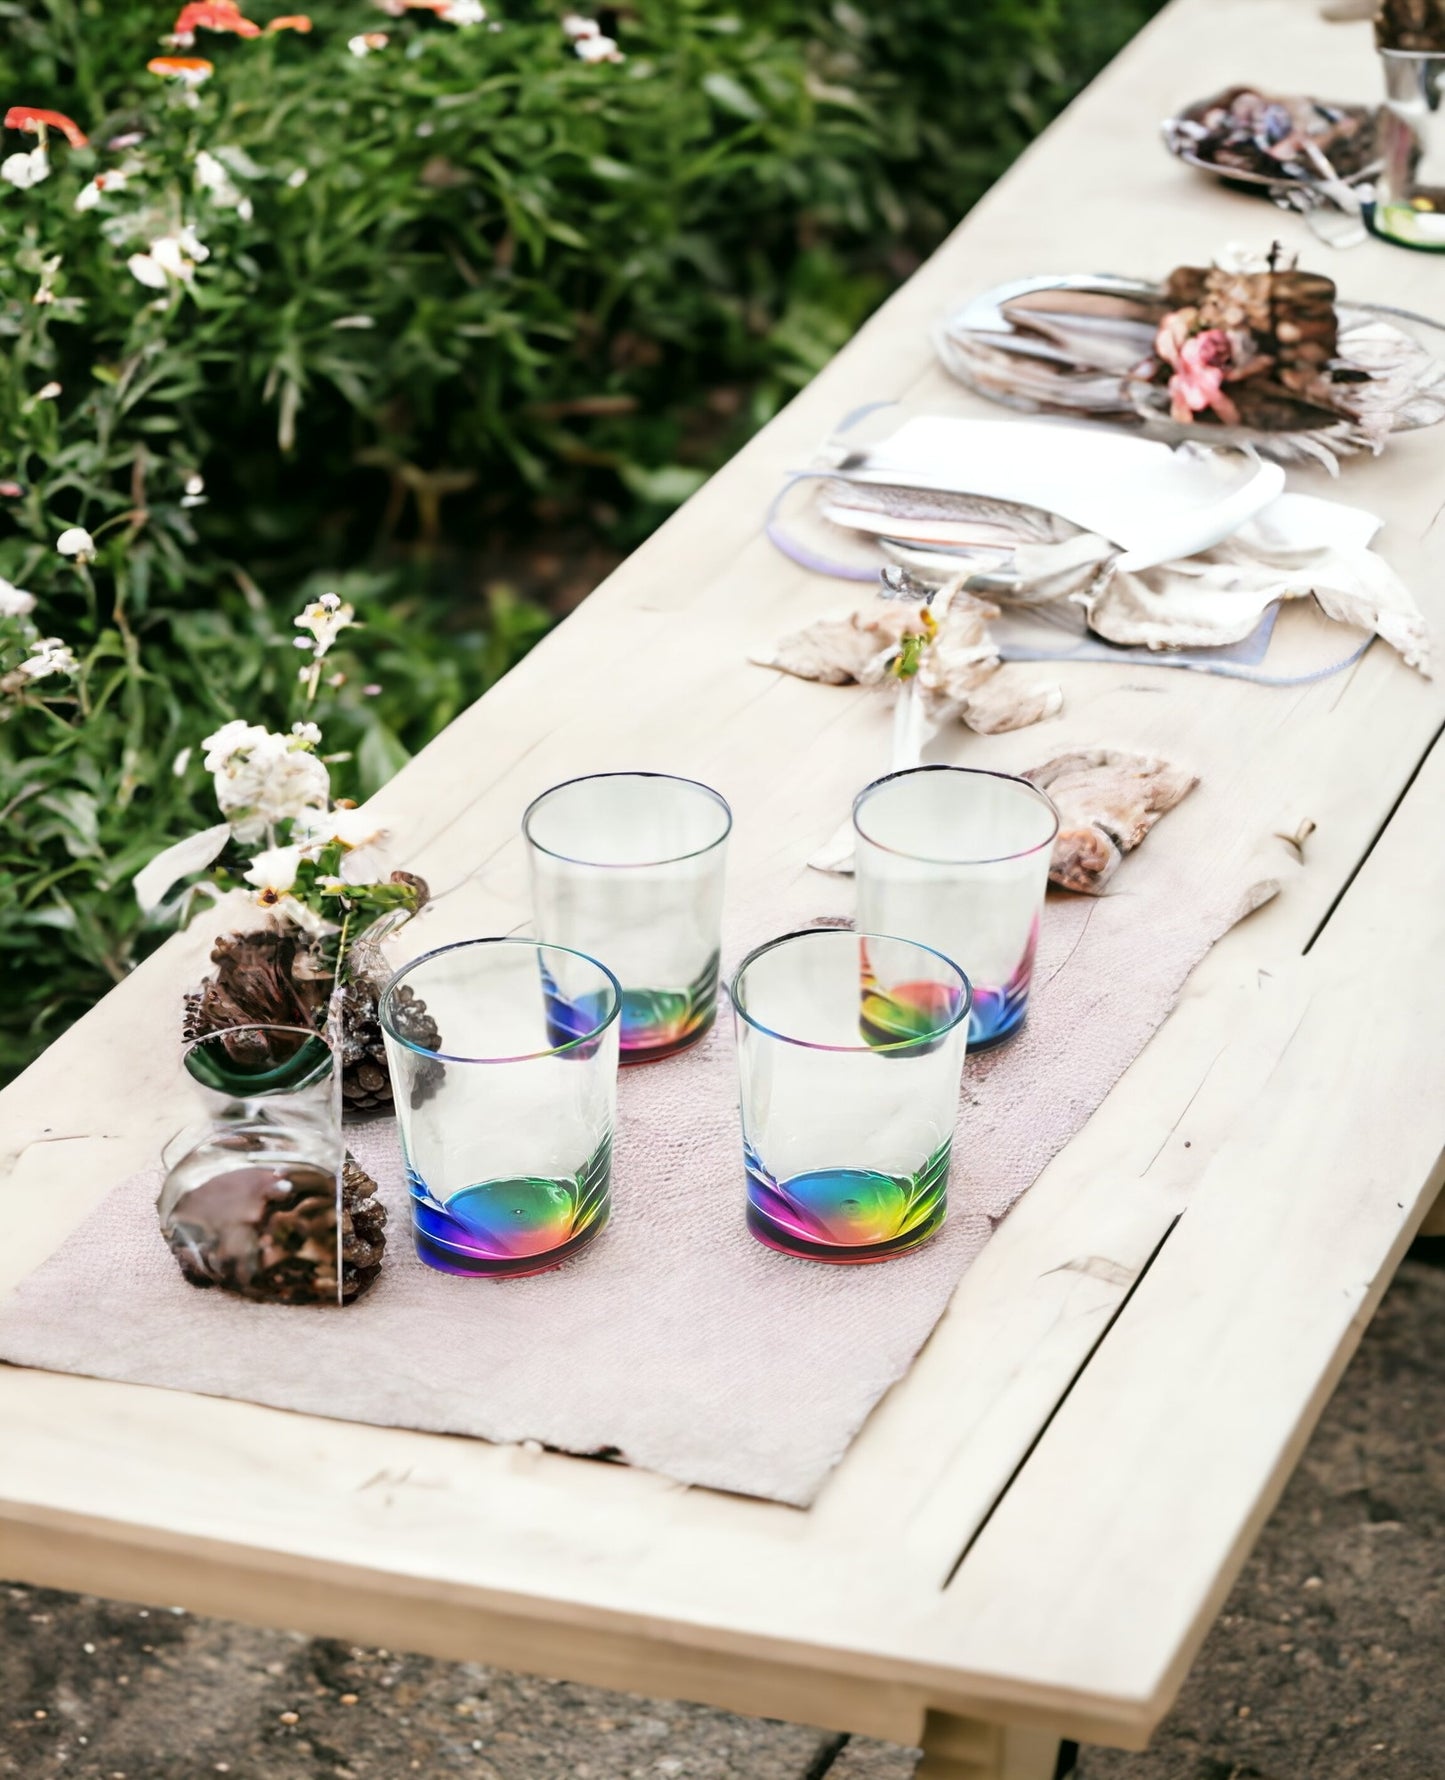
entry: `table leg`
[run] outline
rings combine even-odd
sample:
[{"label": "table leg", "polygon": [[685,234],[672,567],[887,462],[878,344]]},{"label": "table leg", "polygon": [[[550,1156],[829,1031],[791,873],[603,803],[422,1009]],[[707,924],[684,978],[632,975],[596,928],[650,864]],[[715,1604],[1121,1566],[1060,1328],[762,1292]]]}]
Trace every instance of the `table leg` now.
[{"label": "table leg", "polygon": [[1054,1780],[1061,1740],[1052,1733],[1031,1728],[1002,1726],[947,1713],[928,1711],[923,1734],[923,1756],[914,1780]]}]

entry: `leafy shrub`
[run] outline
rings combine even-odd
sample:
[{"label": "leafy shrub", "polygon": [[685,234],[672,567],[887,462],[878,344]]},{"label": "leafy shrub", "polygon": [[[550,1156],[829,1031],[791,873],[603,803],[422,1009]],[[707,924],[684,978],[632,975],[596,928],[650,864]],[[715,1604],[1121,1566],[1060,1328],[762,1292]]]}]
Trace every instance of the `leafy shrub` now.
[{"label": "leafy shrub", "polygon": [[[147,71],[172,16],[160,0],[0,0],[0,103],[65,111],[90,138],[83,147],[48,132],[49,176],[25,186],[0,181],[0,577],[39,600],[29,617],[1,618],[0,775],[0,955],[8,981],[0,1071],[20,1065],[153,943],[129,895],[128,878],[166,840],[209,821],[209,789],[191,748],[227,718],[279,722],[295,678],[290,612],[333,585],[368,621],[326,732],[350,759],[351,793],[366,796],[540,635],[548,615],[483,575],[488,544],[568,515],[626,548],[838,349],[914,252],[926,250],[1108,50],[1151,8],[1149,0],[891,0],[887,7],[762,0],[728,13],[711,0],[661,0],[600,15],[626,60],[584,61],[552,9],[515,0],[499,19],[451,25],[429,0],[318,0],[308,31],[206,32],[171,53],[210,58],[215,74],[196,89]],[[40,635],[74,648],[77,672],[15,677]],[[70,526],[93,535],[93,561],[59,554],[55,541]],[[33,152],[37,134],[6,131],[4,155]],[[386,45],[356,54],[350,40],[380,31]]]}]

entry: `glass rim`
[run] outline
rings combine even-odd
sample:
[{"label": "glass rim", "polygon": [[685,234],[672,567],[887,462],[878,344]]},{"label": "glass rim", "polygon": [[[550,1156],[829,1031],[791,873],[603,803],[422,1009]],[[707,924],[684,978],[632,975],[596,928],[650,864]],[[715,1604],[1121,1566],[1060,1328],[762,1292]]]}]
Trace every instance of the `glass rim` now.
[{"label": "glass rim", "polygon": [[[378,1020],[386,1037],[420,1057],[447,1063],[482,1065],[527,1062],[565,1054],[598,1039],[621,1016],[622,988],[614,973],[593,956],[575,949],[519,935],[500,935],[458,940],[425,952],[393,972],[378,998]],[[611,991],[611,1008],[594,1026],[560,1044],[535,1051],[502,1056],[467,1056],[443,1050],[434,1051],[399,1033],[389,1017],[394,993],[408,975],[448,953],[480,947],[526,947],[538,952],[555,952],[578,958],[593,966],[606,979]]]},{"label": "glass rim", "polygon": [[211,1042],[237,1033],[255,1031],[269,1031],[289,1033],[322,1040],[330,1049],[326,1026],[306,1026],[290,1020],[280,1021],[257,1019],[236,1021],[190,1037],[182,1037],[182,1055]]},{"label": "glass rim", "polygon": [[[242,1020],[182,1039],[179,1058],[183,1072],[201,1088],[241,1099],[260,1098],[272,1093],[301,1093],[329,1079],[340,1080],[342,1073],[341,1060],[329,1020],[320,1026],[305,1026],[292,1021]],[[191,1060],[216,1045],[224,1053],[224,1041],[241,1033],[282,1033],[302,1040],[290,1056],[253,1073],[240,1070],[224,1087],[218,1082],[205,1080]],[[298,1080],[288,1080],[291,1071],[313,1041],[318,1048],[314,1066]]]},{"label": "glass rim", "polygon": [[[842,927],[810,927],[781,934],[753,948],[737,966],[728,983],[729,1000],[737,1017],[758,1033],[801,1049],[848,1055],[883,1055],[914,1050],[934,1043],[969,1020],[974,996],[973,985],[961,966],[934,947],[902,936]],[[771,1028],[750,1014],[739,1001],[738,986],[748,968],[767,953],[797,940],[849,938],[864,943],[871,940],[904,945],[941,961],[956,976],[963,989],[961,1004],[953,1018],[915,1037],[882,1044],[837,1045],[800,1038]]]},{"label": "glass rim", "polygon": [[[533,798],[524,811],[521,826],[525,841],[538,852],[567,864],[574,864],[597,870],[633,870],[648,869],[701,857],[719,847],[729,838],[734,820],[732,809],[720,792],[702,782],[685,776],[647,769],[623,769],[575,776],[553,785]],[[722,831],[704,846],[656,859],[606,862],[586,859],[545,846],[531,833],[534,814],[551,796],[581,784],[604,779],[655,779],[687,786],[703,793],[719,807],[724,819]]]},{"label": "glass rim", "polygon": [[[855,795],[852,810],[852,824],[856,834],[872,846],[895,857],[912,859],[924,864],[978,866],[1006,863],[1027,858],[1053,845],[1061,826],[1061,818],[1057,807],[1045,791],[1026,778],[992,769],[955,766],[947,763],[933,763],[897,770],[872,781]],[[937,857],[890,845],[877,839],[865,830],[860,815],[864,803],[884,786],[925,773],[963,774],[975,778],[989,778],[1020,787],[1044,806],[1052,818],[1052,828],[1046,837],[1033,845],[1009,853],[972,857]]]}]

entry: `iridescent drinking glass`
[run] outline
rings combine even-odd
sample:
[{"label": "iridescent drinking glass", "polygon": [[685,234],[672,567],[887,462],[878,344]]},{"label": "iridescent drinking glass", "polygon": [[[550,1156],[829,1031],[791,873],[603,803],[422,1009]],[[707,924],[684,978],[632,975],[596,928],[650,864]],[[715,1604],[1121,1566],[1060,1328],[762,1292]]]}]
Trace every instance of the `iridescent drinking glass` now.
[{"label": "iridescent drinking glass", "polygon": [[1058,814],[1048,796],[1026,780],[995,772],[938,765],[910,769],[876,780],[860,793],[854,803],[856,912],[860,927],[907,937],[937,949],[960,965],[974,990],[968,1044],[975,1051],[1001,1044],[1016,1034],[1025,1020]]},{"label": "iridescent drinking glass", "polygon": [[576,948],[603,961],[622,985],[621,1062],[630,1063],[665,1058],[702,1038],[716,1018],[726,847],[733,817],[721,795],[695,781],[654,772],[598,774],[568,781],[540,795],[525,812],[523,830],[528,842],[537,935],[544,942]]},{"label": "iridescent drinking glass", "polygon": [[[497,938],[461,942],[424,955],[396,973],[382,993],[379,1011],[394,1088],[418,1256],[441,1271],[477,1277],[521,1276],[548,1270],[582,1251],[601,1233],[608,1220],[621,990],[611,973],[589,956],[529,939]],[[423,1000],[441,1036],[434,1050],[415,1042],[405,1010],[412,996]]]},{"label": "iridescent drinking glass", "polygon": [[952,1139],[958,1107],[970,1002],[969,982],[955,963],[930,948],[902,939],[837,929],[810,929],[773,940],[747,956],[730,984],[738,1044],[748,1228],[761,1243],[795,1257],[835,1263],[877,1262],[917,1248],[944,1224]]}]

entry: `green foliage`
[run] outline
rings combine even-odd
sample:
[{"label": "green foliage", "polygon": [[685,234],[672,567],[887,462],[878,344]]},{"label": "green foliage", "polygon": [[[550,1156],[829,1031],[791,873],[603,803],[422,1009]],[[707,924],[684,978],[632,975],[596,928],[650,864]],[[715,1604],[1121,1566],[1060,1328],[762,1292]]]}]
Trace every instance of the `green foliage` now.
[{"label": "green foliage", "polygon": [[[488,544],[560,515],[633,544],[843,344],[915,252],[927,250],[1101,59],[1152,9],[1151,0],[901,0],[869,7],[843,0],[657,0],[601,14],[627,59],[583,62],[548,5],[511,0],[495,21],[456,27],[419,9],[391,19],[364,0],[318,0],[312,30],[240,38],[205,31],[174,53],[210,57],[216,73],[193,95],[145,70],[174,16],[165,0],[0,0],[0,102],[62,110],[90,135],[86,148],[49,133],[50,176],[26,190],[0,181],[0,576],[39,597],[33,623],[0,624],[0,957],[7,983],[0,1075],[20,1065],[159,939],[136,910],[128,879],[164,843],[216,819],[197,744],[229,717],[281,725],[295,700],[294,611],[327,587],[354,603],[366,626],[334,663],[344,676],[325,729],[338,791],[363,798],[516,659],[547,626],[547,615],[481,570]],[[63,638],[80,671],[2,689],[36,634]],[[94,534],[94,561],[62,558],[55,540],[70,525]],[[381,29],[386,48],[356,56],[347,41]],[[36,137],[7,130],[0,154],[33,148]]]}]

